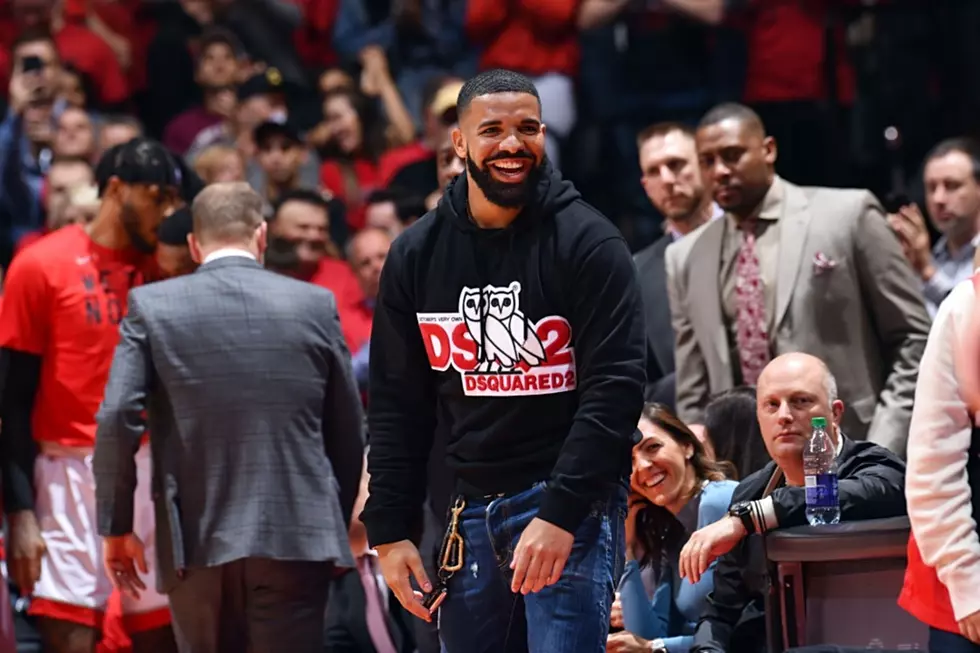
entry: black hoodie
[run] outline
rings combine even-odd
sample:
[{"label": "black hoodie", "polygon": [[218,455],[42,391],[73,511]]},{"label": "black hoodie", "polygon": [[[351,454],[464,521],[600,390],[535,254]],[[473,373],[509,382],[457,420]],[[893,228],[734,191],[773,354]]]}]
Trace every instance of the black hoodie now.
[{"label": "black hoodie", "polygon": [[392,245],[381,278],[371,341],[369,412],[369,498],[362,518],[373,546],[409,539],[412,521],[425,501],[426,469],[436,427],[449,429],[447,460],[461,488],[480,495],[521,491],[544,479],[549,483],[537,516],[573,533],[596,501],[607,498],[613,487],[629,473],[635,428],[642,408],[645,377],[645,345],[641,301],[630,251],[616,227],[583,200],[573,186],[546,162],[534,201],[505,229],[481,229],[469,218],[465,172],[451,184],[437,207],[404,232]]}]

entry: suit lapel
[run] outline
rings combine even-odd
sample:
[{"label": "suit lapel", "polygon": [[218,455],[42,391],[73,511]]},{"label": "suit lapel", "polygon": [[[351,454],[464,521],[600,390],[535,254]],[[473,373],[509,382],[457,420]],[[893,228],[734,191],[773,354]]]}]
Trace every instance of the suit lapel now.
[{"label": "suit lapel", "polygon": [[719,284],[720,264],[726,219],[719,219],[708,225],[692,248],[687,262],[690,272],[688,291],[692,297],[704,299],[693,301],[690,308],[700,316],[700,322],[709,329],[711,341],[714,345],[722,366],[727,368],[730,359],[727,334],[721,308],[721,290]]},{"label": "suit lapel", "polygon": [[775,314],[769,325],[770,339],[774,336],[787,312],[800,269],[806,262],[802,260],[811,216],[806,198],[801,188],[784,181],[784,194],[780,215],[779,249],[776,282],[776,303]]}]

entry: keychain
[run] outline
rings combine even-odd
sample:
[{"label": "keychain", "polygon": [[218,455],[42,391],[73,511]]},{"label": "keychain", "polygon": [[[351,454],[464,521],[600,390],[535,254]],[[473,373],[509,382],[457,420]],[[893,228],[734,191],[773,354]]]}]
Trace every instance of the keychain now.
[{"label": "keychain", "polygon": [[448,593],[447,584],[453,574],[462,569],[464,554],[464,541],[459,532],[459,524],[460,516],[466,505],[464,497],[458,496],[451,510],[450,522],[445,535],[439,557],[438,581],[432,591],[426,594],[423,598],[422,604],[428,611],[433,615],[445,599]]}]

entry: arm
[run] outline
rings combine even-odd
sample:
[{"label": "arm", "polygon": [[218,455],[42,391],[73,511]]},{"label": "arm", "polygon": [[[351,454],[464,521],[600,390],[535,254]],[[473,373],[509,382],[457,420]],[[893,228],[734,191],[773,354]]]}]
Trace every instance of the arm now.
[{"label": "arm", "polygon": [[682,251],[677,248],[678,243],[670,245],[666,252],[667,285],[671,316],[671,321],[675,335],[675,356],[676,414],[682,420],[688,423],[698,423],[702,421],[704,408],[709,398],[709,382],[706,362],[700,350],[699,344],[687,311],[687,292]]},{"label": "arm", "polygon": [[324,398],[322,425],[324,449],[338,481],[340,501],[345,523],[349,527],[354,505],[360,489],[364,441],[364,419],[359,391],[351,367],[351,360],[342,333],[335,301],[330,301],[328,318],[324,322],[327,326],[329,341],[327,349],[331,367]]},{"label": "arm", "polygon": [[124,536],[132,532],[134,517],[134,497],[137,481],[135,457],[145,430],[144,412],[152,385],[153,369],[146,326],[138,299],[138,292],[131,291],[128,300],[128,312],[120,325],[120,340],[115,351],[102,405],[97,416],[98,425],[93,461],[93,473],[96,483],[96,500],[98,531],[102,537]]},{"label": "arm", "polygon": [[620,584],[620,599],[622,607],[623,625],[626,630],[642,638],[650,640],[667,637],[668,633],[670,611],[673,600],[673,588],[669,578],[663,578],[654,591],[652,600],[648,598],[641,574],[641,569],[637,561],[631,560],[626,563],[625,571]]},{"label": "arm", "polygon": [[495,38],[506,22],[509,13],[508,6],[509,2],[502,0],[467,0],[466,5],[465,30],[469,38],[474,44],[485,45]]},{"label": "arm", "polygon": [[579,30],[586,30],[601,27],[615,20],[625,7],[629,4],[630,0],[582,0],[577,17],[577,22]]},{"label": "arm", "polygon": [[722,653],[727,651],[734,629],[749,601],[747,588],[744,582],[742,569],[748,564],[748,552],[746,542],[741,542],[731,552],[718,559],[714,575],[714,588],[707,598],[707,603],[697,627],[691,651],[699,653]]},{"label": "arm", "polygon": [[32,425],[35,402],[39,386],[43,357],[48,336],[49,292],[46,275],[40,263],[28,253],[23,253],[14,260],[4,281],[4,303],[0,318],[0,344],[2,348],[4,376],[0,381],[3,389],[0,399],[0,425],[2,432],[0,439],[0,471],[2,475],[4,510],[9,515],[34,509],[34,464],[37,451]]},{"label": "arm", "polygon": [[939,268],[934,268],[934,270],[927,280],[924,281],[922,286],[924,295],[927,301],[937,306],[942,303],[945,298],[952,290],[957,282]]},{"label": "arm", "polygon": [[887,373],[867,439],[882,445],[899,455],[904,455],[920,360],[926,342],[930,321],[924,305],[920,280],[916,278],[887,222],[882,208],[870,193],[865,193],[855,227],[854,257],[862,295],[861,302],[869,312],[870,321],[876,330]]},{"label": "arm", "polygon": [[377,45],[386,50],[390,49],[394,44],[395,36],[394,26],[391,20],[386,20],[378,25],[371,27],[367,24],[368,18],[361,0],[341,0],[337,15],[333,33],[333,47],[340,56],[346,59],[355,60],[363,48],[369,45]]},{"label": "arm", "polygon": [[642,408],[646,349],[640,293],[634,265],[625,241],[618,236],[600,242],[575,265],[577,273],[570,288],[575,288],[575,298],[571,314],[579,404],[569,433],[563,445],[542,501],[538,517],[573,534],[587,514],[593,501],[605,496],[627,471],[636,425]]},{"label": "arm", "polygon": [[[958,390],[956,367],[960,351],[959,342],[976,303],[973,288],[965,284],[956,289],[939,309],[921,363],[908,444],[908,473],[906,488],[909,516],[915,540],[925,564],[935,567],[938,576],[949,592],[955,618],[959,621],[980,609],[980,547],[971,502],[972,495],[966,469],[972,434],[970,413]],[[975,366],[978,360],[974,358],[968,363]]]},{"label": "arm", "polygon": [[[869,447],[860,451],[852,458],[853,466],[849,464],[842,471],[846,471],[839,480],[839,498],[842,521],[855,521],[900,516],[906,514],[905,487],[906,472],[903,462],[888,451]],[[757,532],[766,532],[775,528],[807,525],[806,514],[805,489],[801,487],[783,487],[775,489],[770,496],[752,503],[759,508],[752,512]]]},{"label": "arm", "polygon": [[432,372],[417,321],[414,300],[407,285],[412,283],[413,275],[397,242],[389,254],[381,277],[371,337],[368,468],[370,476],[368,501],[361,517],[367,528],[371,546],[377,546],[411,539],[415,520],[424,503],[426,494],[426,471],[436,425],[436,397]]}]

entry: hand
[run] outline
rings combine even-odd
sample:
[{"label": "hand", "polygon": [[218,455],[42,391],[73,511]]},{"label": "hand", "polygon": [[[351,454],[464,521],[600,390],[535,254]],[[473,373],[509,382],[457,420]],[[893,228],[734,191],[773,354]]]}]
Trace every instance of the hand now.
[{"label": "hand", "polygon": [[8,515],[9,529],[9,538],[7,544],[7,560],[10,576],[23,596],[29,596],[33,591],[34,587],[41,575],[41,559],[47,552],[34,511],[26,510]]},{"label": "hand", "polygon": [[929,234],[925,221],[920,210],[916,204],[910,204],[900,208],[897,213],[891,214],[887,217],[889,224],[898,236],[904,252],[911,265],[923,280],[928,280],[935,272],[934,262],[932,256]]},{"label": "hand", "polygon": [[613,628],[620,629],[624,628],[623,622],[621,598],[619,592],[616,592],[614,600],[611,607],[610,618],[610,626]]},{"label": "hand", "polygon": [[636,560],[642,556],[642,544],[636,540],[636,521],[639,511],[649,504],[641,497],[637,494],[631,492],[628,502],[628,512],[625,524],[625,544],[627,560]]},{"label": "hand", "polygon": [[641,638],[628,632],[623,631],[618,633],[610,634],[607,638],[606,653],[647,653],[651,650],[650,641]]},{"label": "hand", "polygon": [[693,533],[681,551],[679,558],[679,575],[692,583],[697,583],[713,561],[720,556],[727,553],[748,534],[740,519],[730,516],[724,518]]},{"label": "hand", "polygon": [[138,574],[148,574],[144,545],[140,538],[131,533],[126,535],[103,538],[103,559],[106,572],[115,587],[135,599],[139,599],[140,591],[145,590],[146,586]]},{"label": "hand", "polygon": [[15,71],[11,77],[8,93],[11,109],[18,115],[23,113],[35,93],[34,86],[30,82],[28,76],[22,73]]},{"label": "hand", "polygon": [[980,644],[980,610],[969,615],[958,622],[959,629],[962,635],[975,644]]},{"label": "hand", "polygon": [[518,542],[510,567],[514,572],[511,587],[512,592],[520,592],[525,595],[531,592],[538,592],[546,586],[556,583],[560,578],[574,542],[574,535],[550,523],[535,517],[523,532]]},{"label": "hand", "polygon": [[410,580],[413,576],[424,592],[430,592],[432,587],[426,573],[418,549],[410,540],[403,540],[394,543],[377,546],[376,549],[381,570],[387,584],[403,607],[411,613],[430,624],[432,618],[429,612],[421,603],[421,594],[413,591]]}]

